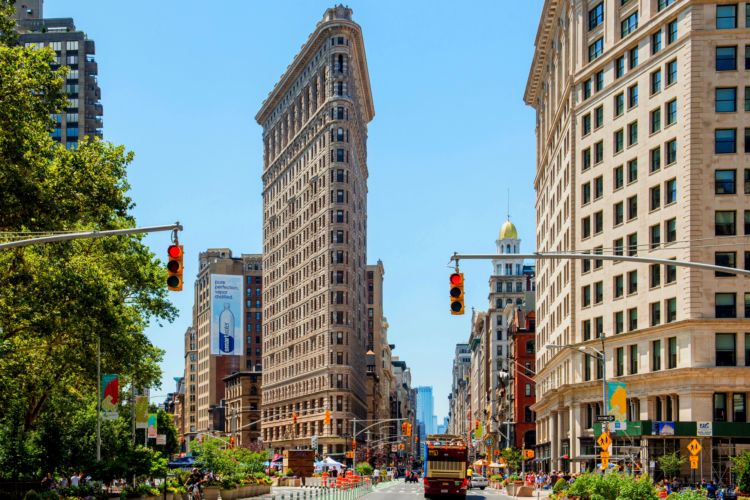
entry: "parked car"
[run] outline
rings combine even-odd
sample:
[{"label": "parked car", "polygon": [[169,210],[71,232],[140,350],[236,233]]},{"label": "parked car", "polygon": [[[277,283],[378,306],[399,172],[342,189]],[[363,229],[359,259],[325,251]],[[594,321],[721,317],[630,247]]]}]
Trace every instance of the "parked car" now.
[{"label": "parked car", "polygon": [[484,476],[478,475],[474,475],[471,479],[470,484],[470,488],[478,488],[484,490],[488,485],[488,480]]}]

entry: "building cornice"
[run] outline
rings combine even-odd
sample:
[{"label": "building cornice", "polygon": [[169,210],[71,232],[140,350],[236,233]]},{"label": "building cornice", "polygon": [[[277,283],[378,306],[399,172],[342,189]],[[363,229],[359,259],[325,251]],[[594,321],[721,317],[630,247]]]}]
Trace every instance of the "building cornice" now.
[{"label": "building cornice", "polygon": [[364,118],[365,123],[371,121],[375,114],[368,69],[361,28],[356,22],[341,19],[320,22],[315,29],[280,79],[263,102],[260,109],[255,116],[256,122],[262,125],[283,98],[290,86],[295,82],[299,75],[303,71],[310,56],[318,46],[325,33],[336,28],[348,28],[356,39],[354,46],[357,56],[357,65],[362,81],[365,92],[363,99],[364,108],[367,114]]},{"label": "building cornice", "polygon": [[547,55],[554,29],[554,20],[557,16],[562,0],[545,0],[534,43],[535,47],[535,51],[527,80],[527,83],[524,95],[524,102],[533,107],[542,81],[543,68],[546,62]]}]

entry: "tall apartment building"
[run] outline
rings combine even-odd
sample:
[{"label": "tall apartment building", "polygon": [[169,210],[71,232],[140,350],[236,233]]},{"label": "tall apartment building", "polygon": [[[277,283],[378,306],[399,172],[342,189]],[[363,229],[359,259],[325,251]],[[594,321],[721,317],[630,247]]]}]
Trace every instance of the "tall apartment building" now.
[{"label": "tall apartment building", "polygon": [[[488,361],[487,365],[488,371],[489,410],[488,429],[493,436],[494,442],[502,444],[507,441],[503,429],[506,423],[503,419],[511,415],[502,409],[503,405],[508,403],[498,397],[505,377],[515,369],[515,361],[511,356],[511,339],[509,335],[509,324],[506,320],[506,309],[514,310],[525,305],[527,294],[535,289],[534,265],[525,265],[523,259],[513,259],[511,260],[494,260],[492,272],[489,281],[489,301],[487,313],[489,317],[489,333],[487,349]],[[509,219],[502,224],[496,242],[497,254],[520,254],[521,241],[515,226]]]},{"label": "tall apartment building", "polygon": [[[367,124],[375,116],[361,27],[352,20],[352,10],[340,5],[328,10],[256,114],[256,120],[263,128],[264,159],[263,182],[264,263],[267,291],[264,309],[265,372],[263,383],[263,440],[276,448],[309,445],[311,436],[318,435],[323,454],[344,453],[347,442],[343,435],[352,432],[352,419],[363,419],[367,416],[365,355],[367,344],[366,258]],[[331,426],[324,426],[325,408],[332,411]]]},{"label": "tall apartment building", "polygon": [[[185,438],[188,443],[194,436],[213,431],[224,432],[227,415],[224,402],[226,394],[225,378],[239,372],[250,372],[257,379],[262,377],[262,316],[263,298],[262,256],[258,254],[243,254],[239,257],[233,257],[230,248],[215,248],[199,253],[199,269],[194,288],[193,324],[185,334],[186,357],[185,362],[186,385]],[[238,394],[230,394],[236,399]]]},{"label": "tall apartment building", "polygon": [[93,40],[88,39],[85,33],[77,30],[72,18],[43,18],[43,0],[17,0],[15,17],[19,34],[19,42],[25,46],[50,47],[55,51],[54,69],[64,66],[70,68],[65,81],[65,90],[67,94],[67,104],[64,112],[54,115],[55,127],[52,132],[52,138],[69,148],[77,147],[79,140],[85,136],[102,138],[102,123],[103,108],[100,101],[101,93],[97,80],[98,66],[95,60],[95,44]]},{"label": "tall apartment building", "polygon": [[[366,359],[367,373],[367,419],[372,421],[390,418],[390,398],[393,375],[391,362],[393,345],[389,344],[387,335],[388,325],[387,320],[383,314],[383,287],[384,269],[382,261],[378,261],[376,265],[368,265],[366,278],[367,290],[367,304],[368,330]],[[386,423],[371,429],[370,440],[384,439],[391,434],[392,425]]]},{"label": "tall apartment building", "polygon": [[[750,233],[749,186],[750,121],[750,7],[747,2],[679,0],[619,0],[593,1],[545,0],[524,100],[536,109],[537,159],[537,251],[570,250],[635,255],[749,266],[746,237]],[[750,297],[744,278],[690,268],[595,260],[580,261],[541,261],[538,266],[537,309],[537,455],[549,469],[592,467],[595,454],[596,415],[602,413],[601,363],[578,350],[545,348],[547,344],[587,346],[605,350],[607,379],[627,383],[627,430],[615,436],[614,456],[623,445],[637,448],[643,465],[666,452],[681,449],[701,430],[703,474],[726,474],[726,458],[749,436],[746,411],[750,358]]]},{"label": "tall apartment building", "polygon": [[448,433],[456,435],[467,436],[470,430],[467,423],[470,418],[468,414],[470,406],[468,402],[468,387],[471,365],[471,352],[469,344],[456,344],[452,368],[452,383],[451,392],[449,396],[449,416]]}]

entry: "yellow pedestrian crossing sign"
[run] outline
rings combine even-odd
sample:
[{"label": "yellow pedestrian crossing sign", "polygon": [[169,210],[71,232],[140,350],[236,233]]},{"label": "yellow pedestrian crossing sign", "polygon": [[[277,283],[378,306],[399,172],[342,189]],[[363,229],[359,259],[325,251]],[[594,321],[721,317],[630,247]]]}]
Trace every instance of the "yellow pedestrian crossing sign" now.
[{"label": "yellow pedestrian crossing sign", "polygon": [[691,469],[697,469],[698,467],[699,460],[699,456],[695,455],[693,455],[689,457],[690,459],[690,465]]},{"label": "yellow pedestrian crossing sign", "polygon": [[693,439],[687,446],[688,451],[693,455],[698,455],[702,449],[702,447],[697,439]]},{"label": "yellow pedestrian crossing sign", "polygon": [[603,431],[599,437],[598,436],[597,442],[602,449],[605,450],[609,449],[609,448],[611,444],[611,438],[610,438],[608,433],[604,432]]}]

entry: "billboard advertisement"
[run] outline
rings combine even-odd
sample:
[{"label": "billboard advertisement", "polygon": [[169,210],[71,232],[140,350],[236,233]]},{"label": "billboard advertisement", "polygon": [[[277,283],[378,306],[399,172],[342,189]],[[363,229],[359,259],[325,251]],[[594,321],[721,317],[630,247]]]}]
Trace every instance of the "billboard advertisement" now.
[{"label": "billboard advertisement", "polygon": [[244,354],[244,315],[242,306],[243,302],[243,275],[226,275],[212,274],[211,283],[211,355],[226,356],[238,356]]}]

